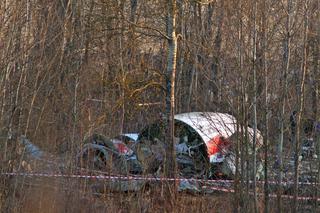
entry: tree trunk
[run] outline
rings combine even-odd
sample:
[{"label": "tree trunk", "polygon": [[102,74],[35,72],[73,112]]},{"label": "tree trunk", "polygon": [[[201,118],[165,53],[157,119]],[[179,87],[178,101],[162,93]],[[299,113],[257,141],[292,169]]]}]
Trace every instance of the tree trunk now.
[{"label": "tree trunk", "polygon": [[[319,9],[320,5],[320,1],[318,1],[318,6],[317,15],[316,17],[318,21],[315,25],[317,28],[315,51],[314,60],[314,107],[313,105],[314,110],[314,114],[316,119],[315,128],[315,137],[314,141],[316,146],[316,152],[318,159],[318,170],[316,184],[320,184],[320,110],[318,109],[320,100],[320,69],[319,71],[320,65],[320,15],[320,11]],[[314,203],[314,212],[318,211],[319,205],[319,201],[315,200]],[[319,197],[319,190],[316,186],[315,193],[315,197]]]},{"label": "tree trunk", "polygon": [[268,116],[269,110],[268,95],[269,91],[268,84],[268,73],[266,57],[266,53],[267,49],[266,45],[267,41],[267,34],[266,36],[267,28],[267,16],[265,11],[267,9],[265,0],[264,2],[263,0],[262,13],[262,47],[263,45],[262,67],[264,75],[265,91],[265,98],[264,102],[265,106],[264,113],[264,135],[263,139],[264,151],[264,181],[265,179],[264,186],[264,212],[267,213],[269,212],[269,205],[268,174],[268,156],[269,148],[268,144],[269,138],[269,120]]},{"label": "tree trunk", "polygon": [[307,44],[308,36],[307,38],[308,32],[308,2],[304,2],[304,24],[303,45],[303,56],[301,66],[301,71],[302,75],[299,93],[298,96],[299,97],[298,102],[299,106],[297,124],[296,144],[295,145],[295,161],[294,182],[294,197],[293,212],[298,212],[298,204],[297,200],[298,194],[298,190],[299,170],[298,172],[299,164],[299,149],[301,142],[301,125],[304,108],[305,90],[305,80],[307,72]]},{"label": "tree trunk", "polygon": [[285,106],[286,101],[287,91],[288,86],[287,85],[287,75],[289,71],[290,59],[290,55],[291,51],[290,47],[291,39],[290,27],[291,23],[291,16],[292,0],[288,0],[287,7],[286,31],[286,35],[284,43],[283,64],[283,71],[282,75],[280,79],[280,89],[281,99],[280,104],[281,104],[280,108],[279,125],[279,131],[280,131],[279,135],[278,154],[277,152],[278,158],[277,162],[278,164],[278,182],[277,203],[279,211],[281,210],[282,206],[281,202],[282,186],[282,182],[283,160],[283,144],[285,127],[284,127],[286,104]]},{"label": "tree trunk", "polygon": [[[176,21],[176,0],[168,0],[168,2],[167,28],[168,52],[167,59],[166,86],[166,120],[167,120],[165,140],[166,145],[165,168],[164,167],[165,175],[174,179],[176,170],[176,161],[174,143],[174,127],[175,93],[175,85],[176,67],[177,41],[175,29]],[[174,195],[176,190],[176,184],[169,185],[169,189],[170,195],[168,195],[172,202],[173,202]]]},{"label": "tree trunk", "polygon": [[256,26],[257,6],[257,1],[254,1],[253,6],[253,23],[254,21],[253,28],[253,56],[252,60],[253,78],[253,85],[254,83],[253,92],[254,92],[253,97],[253,148],[253,179],[254,199],[254,212],[257,213],[258,211],[257,203],[256,174],[256,152],[257,132],[257,88],[256,67],[256,41],[257,33]]},{"label": "tree trunk", "polygon": [[220,66],[220,60],[221,56],[220,56],[222,44],[222,30],[224,19],[224,0],[220,1],[220,10],[217,19],[218,19],[217,28],[217,33],[214,42],[214,51],[213,70],[212,72],[214,77],[213,79],[214,83],[213,86],[214,86],[213,90],[214,98],[219,101],[218,102],[218,107],[221,103],[223,98],[222,95],[222,87],[221,89],[222,83],[221,84],[222,79],[222,75],[219,70]]}]

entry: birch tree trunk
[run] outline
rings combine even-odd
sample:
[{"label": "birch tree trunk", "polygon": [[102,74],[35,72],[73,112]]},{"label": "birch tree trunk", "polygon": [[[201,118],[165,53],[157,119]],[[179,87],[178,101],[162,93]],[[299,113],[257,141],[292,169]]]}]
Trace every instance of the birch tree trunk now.
[{"label": "birch tree trunk", "polygon": [[[175,86],[176,68],[176,64],[177,58],[176,60],[177,50],[177,39],[175,30],[176,26],[176,0],[167,0],[168,9],[167,20],[166,26],[167,24],[167,32],[168,48],[167,59],[166,82],[166,118],[167,120],[165,140],[166,146],[165,167],[164,169],[166,177],[175,177],[176,165],[176,161],[174,145],[174,127],[175,93]],[[172,189],[169,185],[170,194],[171,192],[170,198],[173,198],[173,193],[177,190],[174,183]]]}]

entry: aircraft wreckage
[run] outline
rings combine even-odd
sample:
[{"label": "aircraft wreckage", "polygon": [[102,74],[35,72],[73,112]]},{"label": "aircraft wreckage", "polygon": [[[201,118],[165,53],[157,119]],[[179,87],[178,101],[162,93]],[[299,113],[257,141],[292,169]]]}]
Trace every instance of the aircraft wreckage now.
[{"label": "aircraft wreckage", "polygon": [[[235,161],[236,157],[234,151],[238,135],[236,119],[232,116],[224,113],[202,112],[192,112],[175,115],[175,146],[178,171],[178,177],[189,178],[219,179],[224,178],[232,179],[236,172]],[[94,134],[84,140],[82,147],[77,156],[77,163],[79,167],[94,171],[107,172],[108,174],[133,175],[150,175],[159,176],[164,163],[165,149],[164,139],[165,125],[163,121],[157,121],[147,126],[138,134],[125,134],[113,139],[109,139],[102,135]],[[252,148],[254,130],[250,127],[246,127],[247,129],[242,134],[244,138],[247,132],[248,149],[249,156],[253,153]],[[258,150],[262,145],[262,136],[257,129],[256,136],[256,149]],[[262,163],[258,160],[257,175],[259,179],[263,173]],[[180,189],[194,187],[187,183],[180,183]],[[119,188],[128,189],[128,185]],[[248,168],[250,171],[250,164]]]},{"label": "aircraft wreckage", "polygon": [[[75,158],[68,165],[62,156],[53,156],[41,150],[24,136],[10,135],[1,138],[7,140],[8,144],[14,145],[13,141],[19,141],[18,152],[21,156],[20,163],[15,166],[15,160],[8,162],[13,167],[7,171],[20,172],[31,172],[67,174],[71,167],[76,174],[97,175],[130,177],[130,179],[108,179],[108,181],[93,181],[92,190],[99,191],[106,188],[111,191],[138,191],[149,185],[154,179],[152,186],[156,184],[159,179],[164,178],[162,170],[165,154],[165,122],[160,120],[146,126],[140,133],[123,134],[111,139],[101,134],[94,134],[84,139],[76,152]],[[233,179],[236,172],[236,163],[235,149],[240,141],[241,145],[239,156],[242,160],[243,164],[237,168],[243,179],[251,179],[253,175],[253,169],[252,162],[254,131],[251,127],[239,126],[233,116],[224,113],[202,112],[193,112],[175,115],[175,144],[177,168],[178,191],[204,192],[205,185],[201,185],[202,181],[193,181],[197,179],[205,180],[216,179]],[[318,173],[317,165],[313,147],[306,146],[305,141],[310,146],[311,139],[307,138],[302,145],[302,149],[299,167],[300,181],[304,183],[314,183]],[[293,160],[284,163],[283,189],[290,193],[293,187],[292,183],[294,175],[294,165]],[[256,131],[256,145],[257,161],[256,178],[263,181],[263,159],[259,159],[263,139],[259,130]],[[278,172],[277,168],[270,163],[269,174],[270,181],[274,180]],[[245,172],[241,174],[241,167]]]}]

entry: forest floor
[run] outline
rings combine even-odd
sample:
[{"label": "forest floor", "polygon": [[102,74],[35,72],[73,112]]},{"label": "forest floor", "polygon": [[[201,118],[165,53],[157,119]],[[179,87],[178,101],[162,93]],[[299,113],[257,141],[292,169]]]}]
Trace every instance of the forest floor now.
[{"label": "forest floor", "polygon": [[[102,180],[67,178],[41,177],[12,177],[10,181],[14,192],[9,200],[14,205],[9,208],[15,212],[35,213],[46,212],[50,213],[67,212],[165,212],[168,204],[163,195],[163,186],[155,183],[154,187],[136,192],[118,192],[110,191],[105,185],[108,180]],[[236,198],[234,193],[217,191],[209,193],[190,193],[182,192],[177,194],[174,206],[175,212],[233,212]],[[315,201],[299,201],[299,212],[313,212],[315,205]],[[283,211],[290,211],[292,206],[293,199],[283,198]],[[276,198],[270,197],[270,212],[277,212]],[[250,202],[248,205],[252,205],[252,194],[245,199],[245,188],[243,191],[243,201],[244,209],[250,209],[246,205],[246,200]],[[262,210],[264,206],[263,196],[258,196],[258,208]],[[48,173],[49,168],[39,164],[38,171],[32,171]],[[308,191],[306,186],[301,187],[300,197]],[[258,184],[257,192],[263,193],[263,184]],[[306,195],[311,195],[314,191],[311,189]],[[305,161],[304,164],[309,164],[314,165],[309,161]],[[287,172],[291,179],[291,171]],[[289,190],[284,193],[293,194]],[[275,193],[276,188],[274,188],[272,193]]]},{"label": "forest floor", "polygon": [[[106,187],[108,180],[103,180],[76,178],[11,176],[8,181],[11,192],[7,198],[8,208],[13,212],[37,213],[44,212],[52,213],[59,212],[165,212],[169,203],[165,200],[163,192],[163,185],[158,184],[143,190],[131,192],[119,192],[111,191]],[[176,194],[176,200],[174,204],[175,212],[233,212],[236,198],[235,193],[218,191],[213,190],[209,193],[180,192]],[[24,172],[55,174],[53,173],[67,173],[63,167],[68,161],[72,160],[65,157],[47,156],[46,160],[31,160],[25,159],[21,161],[19,168]],[[300,164],[300,181],[307,183],[314,182],[317,174],[318,160],[311,158],[304,158]],[[294,173],[294,168],[292,159],[290,156],[284,159],[284,180],[288,183],[293,181]],[[320,210],[319,202],[317,203],[313,200],[299,200],[299,212],[312,212],[317,206]],[[314,196],[315,189],[319,190],[319,185],[306,184],[299,188],[299,196]],[[258,208],[262,210],[264,206],[263,188],[263,184],[257,184],[258,200]],[[245,204],[252,205],[252,194],[245,198],[245,189],[243,187],[241,200],[244,209],[253,209]],[[292,206],[292,199],[283,197],[283,211],[290,211]],[[270,201],[270,212],[277,212],[276,198],[271,196]],[[269,167],[270,181],[275,181],[277,172],[273,165]],[[284,194],[289,195],[293,195],[292,184],[287,184],[283,190]],[[270,192],[275,195],[278,185],[270,184]],[[235,187],[231,185],[226,187],[231,190]]]}]

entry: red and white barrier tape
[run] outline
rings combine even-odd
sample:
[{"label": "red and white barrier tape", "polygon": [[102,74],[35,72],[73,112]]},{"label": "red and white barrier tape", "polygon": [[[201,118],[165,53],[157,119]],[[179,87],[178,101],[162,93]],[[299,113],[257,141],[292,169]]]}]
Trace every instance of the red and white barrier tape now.
[{"label": "red and white barrier tape", "polygon": [[132,175],[128,176],[122,175],[91,175],[71,174],[60,174],[40,173],[22,173],[13,172],[9,173],[1,173],[1,175],[12,176],[17,176],[38,177],[53,177],[74,178],[94,179],[107,180],[136,180],[157,181],[189,181],[193,182],[214,183],[231,183],[234,181],[232,180],[208,180],[204,179],[186,178],[174,178],[156,177],[144,176]]},{"label": "red and white barrier tape", "polygon": [[[209,186],[209,187],[206,186],[205,188],[214,190],[215,191],[219,191],[231,193],[234,193],[235,191],[234,189],[230,189],[217,187],[213,187]],[[313,200],[320,201],[320,197],[305,197],[299,196],[298,195],[297,200],[304,201],[308,201]],[[281,198],[290,199],[294,199],[294,196],[290,195],[283,195],[282,193]],[[277,195],[275,194],[267,194],[272,198],[277,198]],[[257,193],[258,196],[263,196],[266,194],[261,193]],[[253,193],[251,192],[248,193],[251,195],[253,195]]]},{"label": "red and white barrier tape", "polygon": [[[128,176],[124,175],[105,175],[107,174],[99,175],[92,175],[72,174],[68,174],[40,173],[22,173],[14,172],[8,173],[0,173],[0,175],[13,176],[46,177],[53,177],[74,178],[96,179],[105,180],[111,180],[109,179],[118,180],[137,180],[158,181],[189,181],[193,182],[210,183],[232,183],[236,182],[234,180],[218,179],[208,179],[186,178],[173,178],[159,177],[155,177],[136,175],[132,175]],[[320,184],[318,183],[302,182],[298,182],[298,185],[310,185],[317,186]],[[295,183],[291,181],[289,182],[281,182],[281,184],[285,184],[292,185]],[[273,184],[271,185],[279,184],[275,181],[269,181],[268,184]],[[258,181],[256,182],[262,184],[265,182],[263,181]],[[254,181],[249,181],[250,184]]]},{"label": "red and white barrier tape", "polygon": [[[203,179],[185,178],[175,178],[155,177],[141,176],[133,175],[135,176],[113,175],[92,175],[70,174],[61,174],[39,173],[22,173],[12,172],[8,172],[6,173],[0,173],[0,175],[9,176],[15,176],[34,177],[38,177],[69,178],[80,178],[85,179],[108,180],[135,180],[158,181],[192,181],[206,183],[230,183],[235,182],[232,180],[207,180]],[[232,189],[218,187],[210,186],[204,186],[204,188],[207,188],[215,191],[228,192],[233,193],[236,192]],[[297,197],[297,200],[307,201],[309,200],[313,200],[320,201],[320,197],[317,198],[313,197]],[[294,199],[294,196],[288,195],[281,195],[282,198],[293,199]],[[278,196],[274,194],[273,194],[268,194],[270,195],[268,196],[273,198]],[[259,193],[258,192],[258,196],[262,196],[265,194]]]},{"label": "red and white barrier tape", "polygon": [[[234,183],[235,181],[236,180],[220,179],[205,179],[187,178],[174,178],[176,179],[170,178],[164,178],[164,180],[169,181],[192,181],[206,183],[218,183],[216,182],[225,183]],[[319,186],[320,184],[320,183],[310,182],[298,182],[298,185],[306,185]],[[282,181],[280,184],[281,185],[294,185],[294,182],[292,181]],[[133,179],[136,177],[147,177],[152,178],[154,177],[137,175],[130,174],[130,177],[133,177]],[[278,185],[279,183],[276,181],[270,181],[269,179],[268,184],[271,185]],[[265,182],[266,181],[262,181],[256,180],[257,184],[264,184]],[[113,175],[116,176],[128,177],[129,176],[119,175]],[[250,185],[252,183],[254,182],[251,180],[249,180]],[[104,172],[103,175],[105,174]],[[247,181],[242,181],[245,182]],[[239,182],[241,182],[240,180]]]},{"label": "red and white barrier tape", "polygon": [[[230,183],[235,182],[232,180],[210,180],[190,178],[174,178],[156,177],[140,176],[136,175],[132,176],[116,175],[92,175],[70,174],[60,174],[38,173],[28,173],[8,172],[4,172],[6,173],[1,173],[0,175],[11,176],[39,177],[68,178],[81,178],[85,179],[108,180],[135,180],[158,181],[191,181],[207,183]],[[234,193],[235,191],[232,189],[218,187],[210,186],[205,186],[205,187],[215,191],[228,192]],[[297,200],[315,200],[320,201],[320,198],[310,197],[297,197]],[[281,195],[282,198],[294,199],[294,196],[290,195]],[[270,197],[277,197],[277,195],[273,194],[269,194]],[[259,196],[263,196],[265,194],[259,193],[258,194]]]}]

